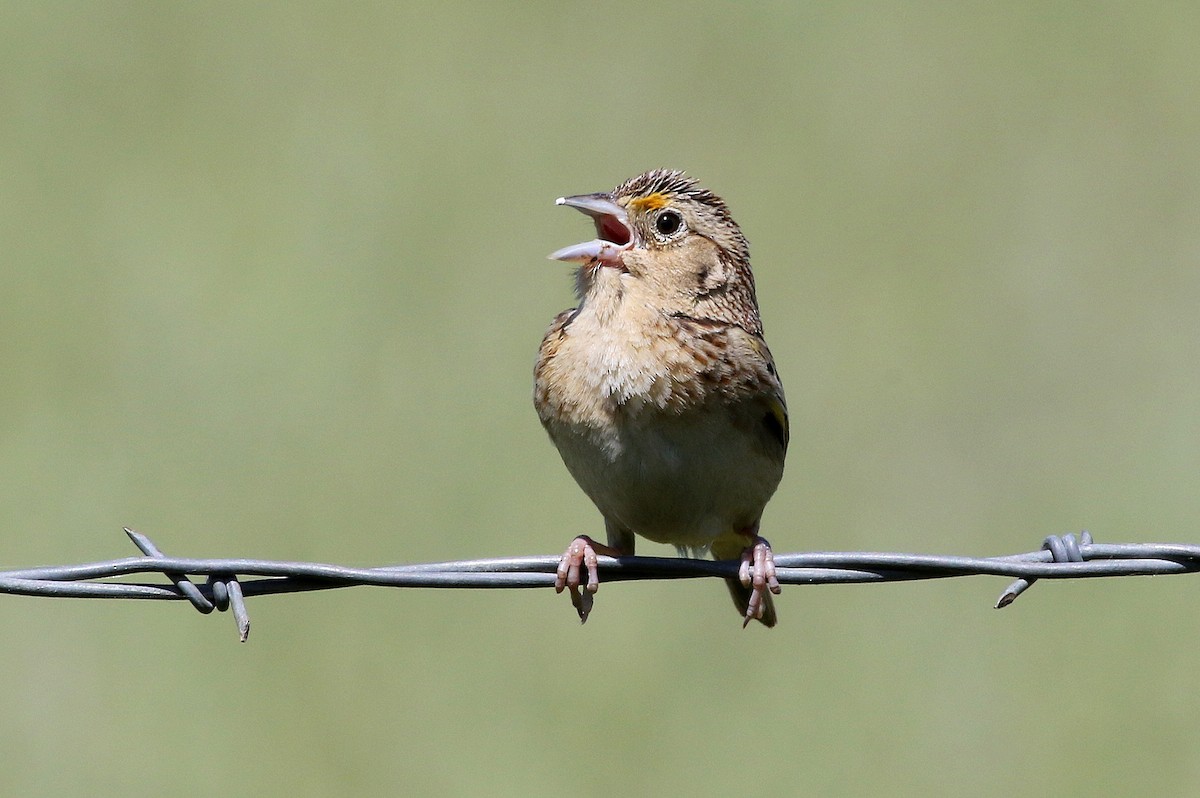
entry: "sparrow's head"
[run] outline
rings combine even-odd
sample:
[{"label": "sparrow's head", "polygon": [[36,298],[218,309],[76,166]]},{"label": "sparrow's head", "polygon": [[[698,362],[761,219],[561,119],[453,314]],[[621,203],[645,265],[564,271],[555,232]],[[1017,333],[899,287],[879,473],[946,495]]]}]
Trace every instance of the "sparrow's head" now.
[{"label": "sparrow's head", "polygon": [[592,217],[598,238],[555,251],[549,258],[580,263],[577,284],[583,302],[597,286],[620,283],[622,294],[650,302],[669,315],[729,322],[761,335],[747,242],[723,200],[681,171],[654,170],[625,181],[610,192],[558,198],[557,204],[570,206]]}]

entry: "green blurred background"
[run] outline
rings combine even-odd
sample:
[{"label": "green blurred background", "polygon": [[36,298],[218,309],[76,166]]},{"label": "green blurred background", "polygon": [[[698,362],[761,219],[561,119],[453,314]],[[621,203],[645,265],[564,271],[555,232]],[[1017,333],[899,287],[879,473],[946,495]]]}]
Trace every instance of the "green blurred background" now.
[{"label": "green blurred background", "polygon": [[[0,12],[0,521],[5,565],[65,564],[134,554],[119,528],[138,527],[170,554],[318,560],[360,565],[558,552],[576,532],[600,533],[601,520],[564,469],[530,407],[532,359],[547,322],[572,301],[568,268],[544,254],[589,236],[587,221],[552,204],[557,195],[602,190],[650,166],[685,168],[727,199],[751,241],[765,326],[787,387],[794,433],[788,471],[763,523],[777,550],[881,550],[988,555],[1035,549],[1045,535],[1089,528],[1100,541],[1200,541],[1200,7],[1183,3],[616,4],[297,4],[11,3]],[[777,630],[741,629],[722,586],[709,582],[610,585],[585,628],[553,593],[357,590],[251,600],[252,639],[239,646],[229,616],[201,616],[182,604],[0,598],[0,794],[377,795],[733,794],[757,789],[842,794],[1195,794],[1200,788],[1200,698],[1189,688],[1200,661],[1200,584],[1185,578],[1043,584],[1003,613],[990,609],[1004,579],[784,590]]]}]

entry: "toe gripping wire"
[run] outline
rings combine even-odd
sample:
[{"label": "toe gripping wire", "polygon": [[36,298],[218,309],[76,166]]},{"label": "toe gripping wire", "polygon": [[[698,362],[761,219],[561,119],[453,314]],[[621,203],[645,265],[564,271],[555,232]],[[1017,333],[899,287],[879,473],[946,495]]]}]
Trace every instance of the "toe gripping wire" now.
[{"label": "toe gripping wire", "polygon": [[[210,614],[215,609],[222,612],[232,609],[241,642],[246,642],[251,628],[243,592],[235,574],[209,574],[206,583],[211,600],[184,573],[165,569],[162,573],[171,581],[179,592],[202,614]],[[145,556],[153,558],[166,558],[165,554],[146,536],[127,527],[123,529],[134,544]]]},{"label": "toe gripping wire", "polygon": [[[1094,541],[1088,531],[1082,531],[1078,537],[1074,534],[1052,535],[1045,538],[1041,550],[1050,552],[1054,563],[1078,563],[1086,561],[1084,547],[1090,547]],[[1038,580],[1034,577],[1023,577],[1015,580],[1002,592],[995,605],[997,609],[1007,607]]]}]

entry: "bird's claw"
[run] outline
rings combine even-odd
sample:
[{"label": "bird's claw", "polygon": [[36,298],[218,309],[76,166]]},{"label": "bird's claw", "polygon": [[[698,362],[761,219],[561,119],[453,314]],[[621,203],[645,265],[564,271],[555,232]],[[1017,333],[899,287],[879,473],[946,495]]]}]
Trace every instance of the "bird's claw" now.
[{"label": "bird's claw", "polygon": [[755,536],[751,545],[742,551],[739,579],[743,585],[751,590],[743,625],[745,627],[752,620],[762,618],[766,607],[766,590],[777,595],[782,591],[776,575],[776,569],[770,544],[765,538]]},{"label": "bird's claw", "polygon": [[[569,590],[572,604],[579,616],[581,623],[585,622],[593,606],[594,596],[599,587],[597,545],[591,538],[581,535],[572,540],[561,558],[556,571],[555,592],[560,594],[564,588]],[[581,566],[586,569],[587,581],[581,583]]]}]

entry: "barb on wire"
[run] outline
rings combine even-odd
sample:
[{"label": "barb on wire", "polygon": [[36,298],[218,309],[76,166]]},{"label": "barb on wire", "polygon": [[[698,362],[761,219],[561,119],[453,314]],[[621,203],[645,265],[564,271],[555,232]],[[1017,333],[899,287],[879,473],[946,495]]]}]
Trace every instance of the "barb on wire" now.
[{"label": "barb on wire", "polygon": [[[532,588],[553,586],[559,556],[537,556],[356,568],[329,564],[249,559],[198,559],[167,556],[143,534],[127,528],[126,532],[143,556],[66,566],[50,566],[0,571],[0,594],[57,597],[186,600],[202,613],[231,610],[243,643],[251,627],[244,597],[363,586],[447,588]],[[1200,572],[1200,544],[1095,544],[1088,532],[1046,538],[1040,551],[997,557],[974,557],[862,552],[818,552],[775,555],[778,581],[785,584],[841,584],[904,581],[983,575],[1014,577],[994,606],[1005,608],[1039,579],[1089,578]],[[601,556],[598,560],[603,582],[737,576],[739,562],[678,558]],[[122,581],[121,577],[147,573],[164,575],[169,585]],[[188,575],[208,577],[203,586],[192,582]]]}]

